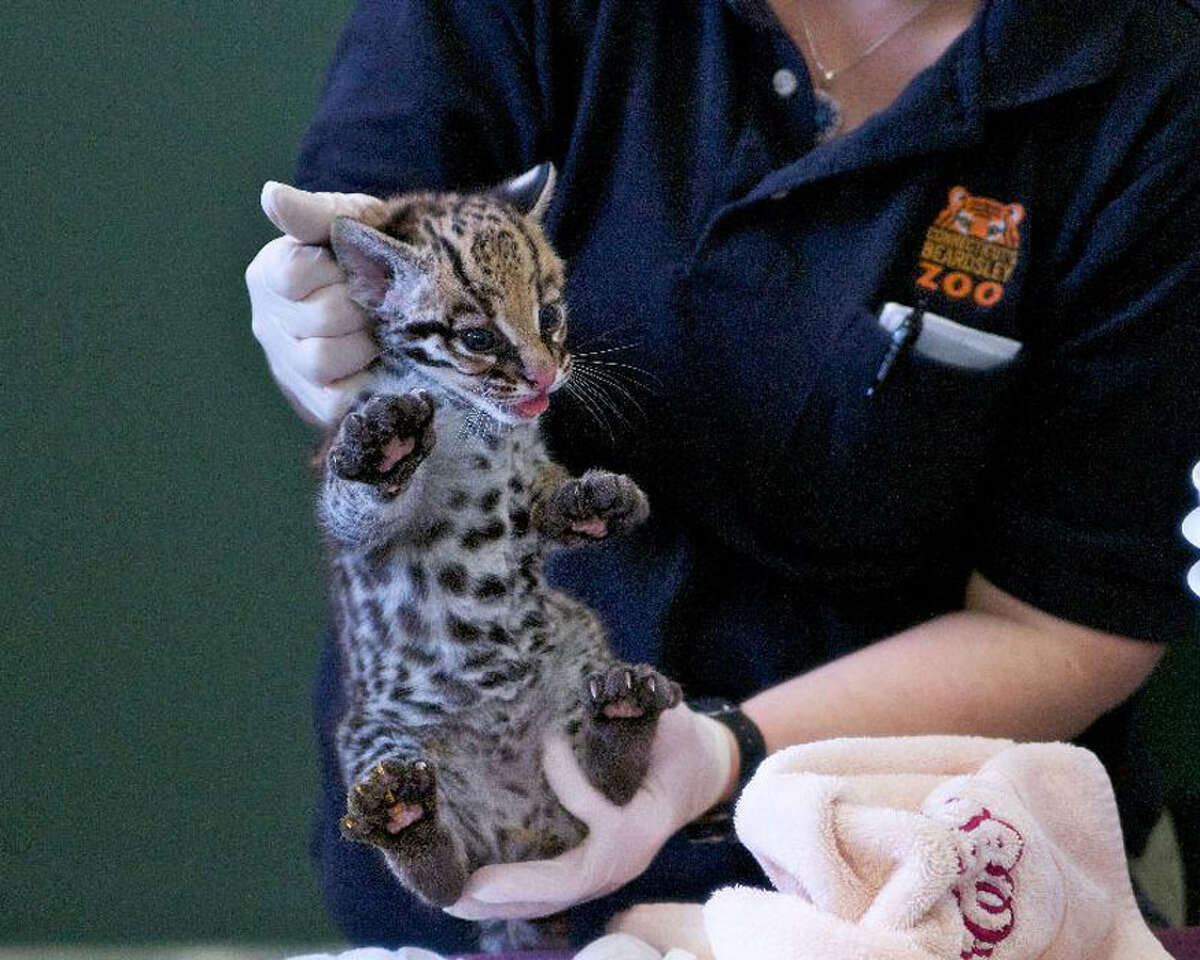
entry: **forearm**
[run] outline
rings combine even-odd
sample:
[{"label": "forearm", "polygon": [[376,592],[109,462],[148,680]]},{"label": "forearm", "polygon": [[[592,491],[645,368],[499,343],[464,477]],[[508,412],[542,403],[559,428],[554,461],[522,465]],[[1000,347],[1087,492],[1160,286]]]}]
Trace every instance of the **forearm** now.
[{"label": "forearm", "polygon": [[1085,680],[1085,667],[1070,650],[1038,635],[1034,630],[990,614],[965,611],[945,615],[772,687],[747,701],[743,708],[759,725],[771,750],[795,743],[842,736],[956,733],[1027,739],[1060,739],[1081,731],[1094,716],[1093,706],[1080,696],[1062,695]]},{"label": "forearm", "polygon": [[742,708],[762,729],[769,751],[806,741],[845,736],[917,735],[934,733],[979,735],[1028,740],[1069,739],[1132,694],[1160,658],[1163,646],[1094,631],[1041,613],[975,576],[967,595],[967,609],[943,615],[768,689],[748,700]]}]

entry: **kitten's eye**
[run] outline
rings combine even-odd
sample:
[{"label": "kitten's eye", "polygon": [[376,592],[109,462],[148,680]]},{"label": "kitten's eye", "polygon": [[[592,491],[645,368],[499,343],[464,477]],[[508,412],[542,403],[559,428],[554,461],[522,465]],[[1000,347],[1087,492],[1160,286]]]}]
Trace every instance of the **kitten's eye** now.
[{"label": "kitten's eye", "polygon": [[474,352],[487,352],[493,350],[497,343],[497,337],[492,331],[482,328],[473,328],[462,331],[458,337],[465,347]]},{"label": "kitten's eye", "polygon": [[563,309],[560,303],[550,303],[542,306],[539,311],[538,317],[540,328],[542,334],[551,333],[559,328],[563,320]]}]

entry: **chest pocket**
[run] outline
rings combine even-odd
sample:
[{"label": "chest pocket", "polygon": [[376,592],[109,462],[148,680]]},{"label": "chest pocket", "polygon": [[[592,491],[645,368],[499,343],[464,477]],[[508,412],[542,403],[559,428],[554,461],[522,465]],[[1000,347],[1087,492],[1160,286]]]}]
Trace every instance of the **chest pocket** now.
[{"label": "chest pocket", "polygon": [[819,370],[811,393],[788,433],[772,471],[777,498],[768,512],[798,562],[813,579],[875,587],[897,583],[944,564],[968,535],[971,511],[981,497],[1019,377],[1019,344],[927,315],[920,337],[897,356],[874,396],[867,396],[894,342],[892,327],[909,310],[891,305],[881,319],[865,309],[851,317]]}]

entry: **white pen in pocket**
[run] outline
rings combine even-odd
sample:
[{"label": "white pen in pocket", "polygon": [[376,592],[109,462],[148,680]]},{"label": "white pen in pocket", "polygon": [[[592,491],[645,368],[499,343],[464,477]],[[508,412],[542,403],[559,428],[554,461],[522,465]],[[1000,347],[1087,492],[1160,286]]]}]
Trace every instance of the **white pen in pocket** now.
[{"label": "white pen in pocket", "polygon": [[1014,339],[967,326],[934,313],[894,302],[886,302],[879,315],[878,323],[884,329],[893,334],[909,321],[915,311],[921,316],[920,329],[909,348],[918,355],[943,364],[965,370],[988,371],[1013,362],[1022,349],[1022,343]]}]

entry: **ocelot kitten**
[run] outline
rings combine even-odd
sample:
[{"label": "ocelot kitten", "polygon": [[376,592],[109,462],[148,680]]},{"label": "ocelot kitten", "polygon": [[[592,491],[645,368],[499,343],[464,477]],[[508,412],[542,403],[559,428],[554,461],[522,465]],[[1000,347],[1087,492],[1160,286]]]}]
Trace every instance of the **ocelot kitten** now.
[{"label": "ocelot kitten", "polygon": [[[339,217],[330,242],[348,278],[352,298],[374,315],[382,378],[372,393],[361,396],[328,441],[320,513],[330,547],[333,595],[348,704],[337,738],[349,809],[340,826],[345,838],[375,845],[402,884],[431,905],[456,901],[469,874],[480,865],[554,856],[582,840],[587,828],[560,806],[542,774],[541,745],[545,732],[566,731],[588,779],[616,804],[629,801],[645,774],[657,716],[680,700],[679,687],[647,666],[620,663],[609,651],[604,630],[592,611],[544,583],[541,558],[548,548],[603,539],[634,527],[648,516],[647,499],[630,478],[594,470],[575,479],[549,459],[536,420],[571,373],[563,300],[564,269],[539,227],[555,177],[548,163],[485,194],[406,194],[388,201],[386,215],[371,224]],[[480,943],[487,950],[562,945],[566,926],[561,917],[540,921],[483,924]]]}]

